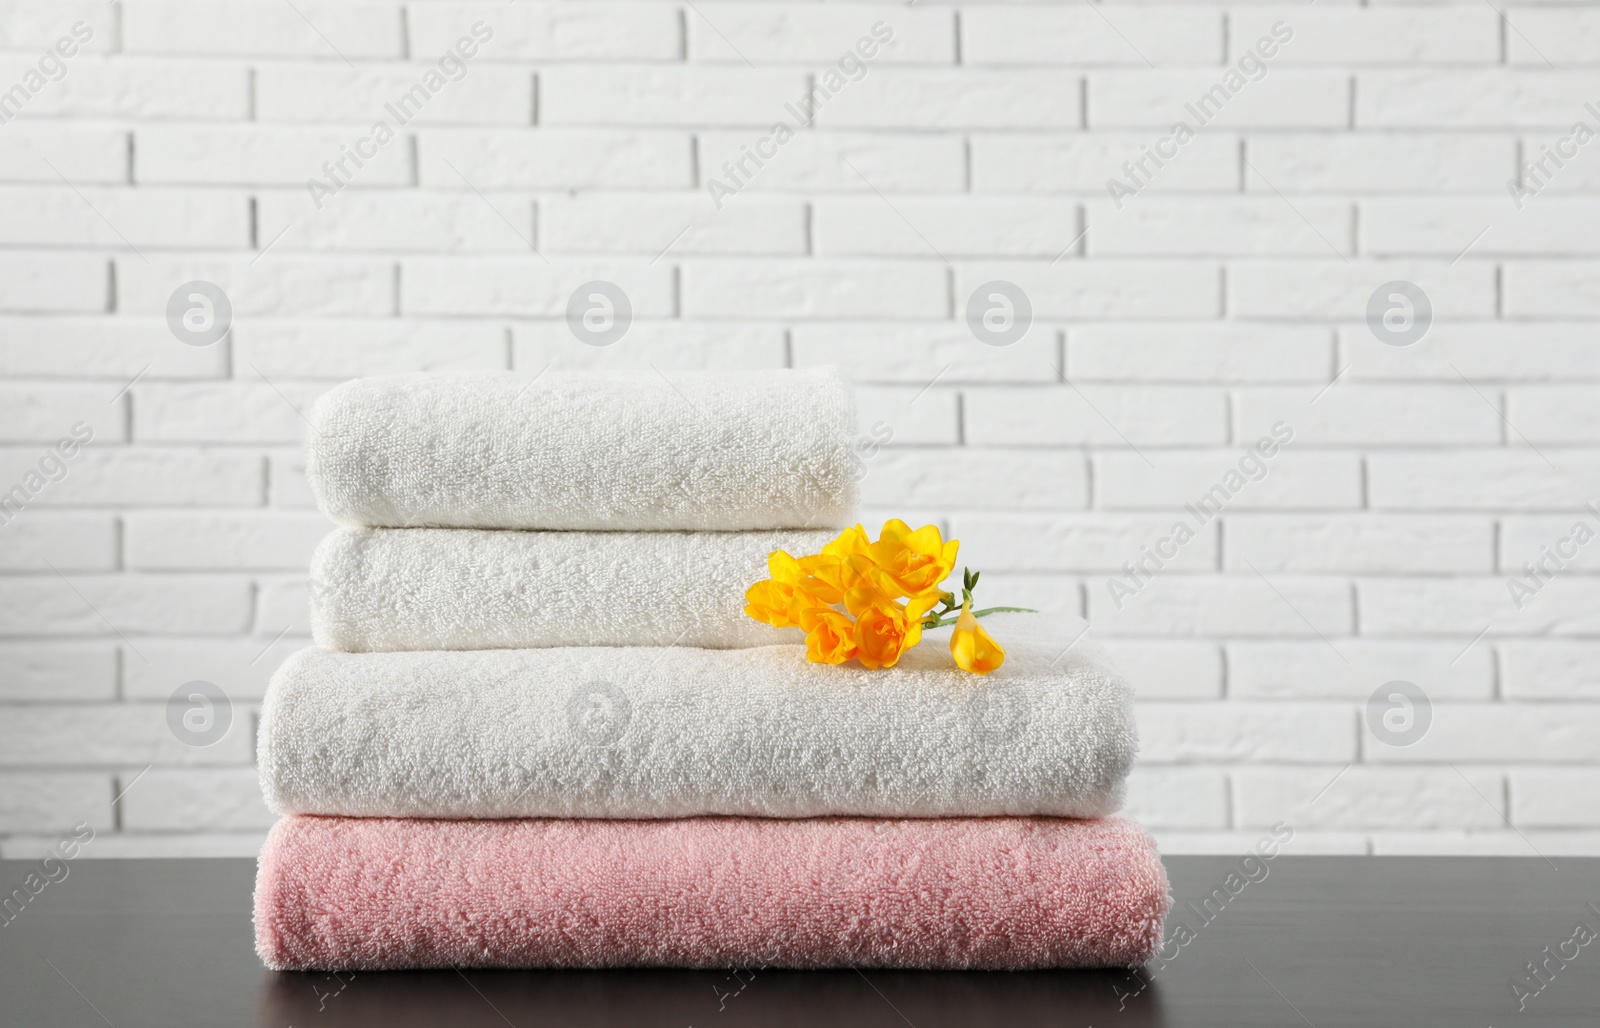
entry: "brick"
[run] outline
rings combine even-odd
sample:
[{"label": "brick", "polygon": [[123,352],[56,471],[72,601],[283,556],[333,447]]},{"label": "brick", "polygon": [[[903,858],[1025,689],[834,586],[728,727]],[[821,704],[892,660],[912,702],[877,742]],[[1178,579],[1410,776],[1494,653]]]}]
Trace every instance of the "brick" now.
[{"label": "brick", "polygon": [[395,312],[394,263],[388,259],[365,257],[296,257],[273,255],[256,263],[243,258],[196,256],[150,256],[148,264],[134,259],[117,260],[118,309],[137,313],[161,315],[177,287],[196,280],[212,283],[227,293],[235,318],[243,316],[291,314],[295,316],[389,316]]},{"label": "brick", "polygon": [[46,701],[58,703],[73,701],[101,701],[113,699],[116,695],[118,660],[116,648],[111,642],[74,640],[70,642],[24,641],[0,643],[0,701]]},{"label": "brick", "polygon": [[965,391],[967,438],[974,445],[1087,445],[1116,446],[1217,444],[1226,440],[1226,403],[1221,391],[1196,387],[1095,385],[1082,387],[1064,386],[1018,390],[975,386]]},{"label": "brick", "polygon": [[1362,741],[1365,761],[1417,763],[1466,762],[1591,763],[1600,758],[1600,713],[1591,706],[1554,703],[1528,704],[1487,703],[1481,704],[1435,704],[1429,729],[1421,739],[1406,747],[1385,746],[1368,736]]},{"label": "brick", "polygon": [[1087,225],[1086,252],[1093,256],[1164,256],[1253,255],[1320,256],[1353,251],[1351,207],[1342,201],[1303,199],[1291,206],[1277,197],[1263,198],[1216,199],[1199,206],[1186,199],[1150,197],[1092,201],[1086,205]]},{"label": "brick", "polygon": [[0,153],[0,181],[31,182],[59,184],[63,176],[75,184],[125,183],[129,176],[129,133],[125,130],[111,125],[72,125],[17,120],[6,124],[8,144]]},{"label": "brick", "polygon": [[[1056,514],[1032,517],[1013,514],[960,513],[951,517],[951,533],[963,540],[964,552],[978,568],[1015,571],[1116,572],[1127,562],[1140,560],[1142,550],[1153,547],[1172,528],[1170,519],[1084,514]],[[1173,572],[1214,570],[1217,562],[1217,532],[1210,527],[1202,529],[1165,564]]]},{"label": "brick", "polygon": [[104,386],[61,383],[0,383],[0,442],[12,443],[29,442],[51,444],[68,435],[74,425],[89,419],[100,424],[96,437],[100,442],[119,442],[125,439],[122,400],[116,397],[114,389]]},{"label": "brick", "polygon": [[1561,454],[1561,464],[1554,468],[1536,453],[1505,449],[1477,449],[1448,451],[1378,452],[1367,458],[1372,508],[1404,510],[1579,510],[1600,471],[1600,453],[1573,450]]},{"label": "brick", "polygon": [[309,604],[309,583],[303,578],[286,578],[263,580],[260,584],[255,632],[270,637],[286,631],[290,635],[304,636],[310,634]]},{"label": "brick", "polygon": [[[21,109],[22,118],[182,119],[247,119],[250,105],[248,70],[242,65],[223,62],[176,62],[165,59],[114,56],[107,58],[80,56],[70,62],[68,75],[34,94]],[[37,63],[37,56],[0,55],[0,83],[18,83]]]},{"label": "brick", "polygon": [[106,311],[108,303],[110,265],[105,258],[87,254],[55,253],[0,253],[0,312],[57,313],[85,313]]},{"label": "brick", "polygon": [[123,316],[55,317],[49,319],[49,345],[40,345],[41,320],[30,317],[0,317],[0,375],[36,378],[73,378],[100,377],[118,383],[102,395],[107,401],[129,380],[143,372],[143,379],[224,377],[227,373],[226,347],[177,346],[164,318],[140,318]]},{"label": "brick", "polygon": [[507,8],[504,4],[477,2],[415,5],[406,7],[412,54],[428,56],[444,53],[481,20],[494,33],[472,60],[486,62],[511,61],[678,61],[683,48],[677,10],[667,5],[591,0],[582,4],[525,2]]},{"label": "brick", "polygon": [[657,258],[663,254],[674,257],[705,254],[800,255],[807,253],[807,228],[805,207],[799,200],[748,197],[726,204],[720,211],[705,194],[654,194],[631,195],[609,194],[551,197],[539,203],[539,237],[541,249],[550,254],[606,254],[629,253]]},{"label": "brick", "polygon": [[[782,191],[867,193],[926,192],[961,192],[965,187],[966,159],[961,138],[943,135],[889,135],[879,132],[834,132],[810,128],[789,140],[739,191]],[[697,133],[702,175],[728,184],[732,176],[724,166],[736,160],[766,136],[747,132],[712,131]]]},{"label": "brick", "polygon": [[196,747],[179,740],[167,726],[165,703],[55,706],[41,704],[13,707],[0,722],[0,766],[17,767],[44,765],[74,765],[98,767],[132,767],[128,780],[147,764],[192,765],[245,764],[250,758],[250,710],[234,704],[227,734],[210,746]]},{"label": "brick", "polygon": [[511,327],[514,368],[537,375],[544,370],[616,368],[659,369],[663,371],[706,370],[750,370],[786,367],[786,353],[782,329],[763,324],[699,324],[677,321],[635,321],[619,341],[599,348],[578,340],[564,320],[557,322],[524,322]]},{"label": "brick", "polygon": [[443,258],[421,257],[403,261],[401,271],[401,311],[406,315],[488,315],[563,316],[573,291],[590,281],[603,280],[617,285],[629,297],[634,318],[660,317],[674,314],[673,269],[665,263],[652,266],[644,262],[566,261],[556,264],[534,257],[474,258]]},{"label": "brick", "polygon": [[1600,769],[1529,768],[1513,770],[1510,775],[1511,814],[1513,822],[1521,827],[1560,828],[1590,828],[1600,820]]},{"label": "brick", "polygon": [[[754,63],[758,67],[774,64],[797,63],[820,66],[836,64],[852,52],[857,59],[841,70],[848,76],[874,73],[869,69],[890,64],[952,64],[955,57],[955,21],[950,11],[879,3],[839,5],[776,5],[716,2],[696,4],[686,12],[689,61]],[[867,53],[866,72],[857,71]],[[872,30],[881,22],[883,26],[875,37]]]},{"label": "brick", "polygon": [[0,832],[10,833],[68,831],[76,824],[87,821],[101,831],[108,831],[112,824],[111,800],[114,794],[111,778],[103,773],[66,772],[25,773],[0,773]]},{"label": "brick", "polygon": [[158,248],[242,248],[249,244],[249,210],[246,195],[217,192],[86,187],[82,189],[60,187],[17,187],[0,189],[0,201],[10,213],[0,228],[0,244],[19,246],[63,246],[120,250]]},{"label": "brick", "polygon": [[288,56],[350,61],[360,58],[401,57],[404,47],[399,8],[392,4],[349,2],[329,3],[312,0],[296,5],[273,3],[266,0],[125,0],[122,30],[123,47],[130,53],[213,56]]},{"label": "brick", "polygon": [[1143,319],[1214,318],[1221,306],[1221,279],[1216,266],[1208,262],[1120,260],[1089,261],[1067,260],[1050,267],[1042,262],[966,263],[956,267],[956,307],[959,312],[979,285],[998,280],[1014,283],[1029,296],[1034,316],[1085,319],[1126,317]]},{"label": "brick", "polygon": [[1333,341],[1328,329],[1302,326],[1265,326],[1231,323],[1210,325],[1114,324],[1071,326],[1067,332],[1067,376],[1078,381],[1145,381],[1237,383],[1264,382],[1327,382],[1333,371]]},{"label": "brick", "polygon": [[112,571],[118,569],[117,520],[110,514],[68,512],[32,511],[16,517],[6,523],[0,535],[0,571],[23,571],[50,572],[51,564],[61,571]]},{"label": "brick", "polygon": [[1307,389],[1250,388],[1237,391],[1233,400],[1237,438],[1256,438],[1268,433],[1278,421],[1287,422],[1294,431],[1293,446],[1344,445],[1492,444],[1501,440],[1501,419],[1494,406],[1467,385],[1405,386],[1339,384],[1319,396]]},{"label": "brick", "polygon": [[1240,634],[1269,637],[1283,636],[1333,639],[1329,656],[1336,659],[1337,637],[1354,631],[1350,587],[1343,582],[1322,578],[1275,575],[1266,580],[1255,577],[1162,573],[1147,582],[1135,595],[1113,596],[1107,584],[1113,578],[1126,584],[1126,578],[1119,574],[1091,579],[1087,592],[1090,619],[1102,635],[1202,636]]},{"label": "brick", "polygon": [[[66,49],[79,52],[102,53],[113,48],[116,31],[115,13],[94,0],[59,0],[47,6],[12,0],[0,5],[0,50],[43,50],[54,47],[64,35],[77,45]],[[74,35],[71,28],[80,21],[85,23],[89,36],[86,41]]]},{"label": "brick", "polygon": [[0,605],[0,633],[11,636],[28,635],[54,636],[149,632],[153,633],[241,631],[246,627],[251,607],[250,586],[244,579],[177,575],[74,575],[66,579],[53,574],[8,577]]},{"label": "brick", "polygon": [[[1106,193],[1110,178],[1126,179],[1130,171],[1123,165],[1139,160],[1156,140],[1147,135],[1096,132],[1092,134],[1045,133],[971,134],[972,187],[974,192]],[[1181,150],[1181,158],[1164,164],[1141,193],[1237,192],[1241,173],[1239,136],[1209,131],[1188,142]]]},{"label": "brick", "polygon": [[1265,828],[1287,818],[1297,829],[1370,829],[1493,828],[1503,825],[1499,810],[1484,799],[1500,800],[1505,776],[1498,772],[1475,770],[1351,767],[1341,775],[1338,768],[1242,768],[1234,772],[1238,821],[1242,826]]},{"label": "brick", "polygon": [[1140,733],[1141,760],[1144,765],[1203,762],[1268,761],[1295,764],[1347,761],[1355,759],[1355,714],[1345,706],[1309,703],[1287,708],[1282,704],[1141,702],[1136,706]]},{"label": "brick", "polygon": [[[1330,71],[1270,70],[1268,79],[1250,82],[1218,104],[1223,94],[1227,94],[1223,70],[1145,70],[1091,71],[1088,75],[1088,126],[1097,129],[1143,128],[1165,133],[1179,120],[1199,134],[1217,129],[1308,128],[1343,129],[1348,125],[1350,84],[1346,75]],[[1201,100],[1209,95],[1214,98],[1202,106]]]},{"label": "brick", "polygon": [[525,130],[422,129],[418,133],[418,180],[426,188],[455,190],[488,189],[557,189],[582,187],[598,189],[675,188],[693,186],[690,137],[680,132],[542,128]]},{"label": "brick", "polygon": [[1417,284],[1430,299],[1434,319],[1494,318],[1496,289],[1493,266],[1464,262],[1453,267],[1405,262],[1277,261],[1232,261],[1228,266],[1228,308],[1233,317],[1302,319],[1323,318],[1349,322],[1364,322],[1369,299],[1379,287],[1396,280]]},{"label": "brick", "polygon": [[[1028,607],[1040,611],[1082,617],[1082,591],[1078,580],[1070,576],[1047,574],[1010,574],[1003,572],[995,572],[981,582],[986,595],[1003,596],[1006,601],[1005,605]],[[930,519],[919,517],[907,518],[909,523],[925,523]],[[877,525],[888,519],[883,517],[873,517],[866,522]]]},{"label": "brick", "polygon": [[121,801],[123,830],[131,832],[155,832],[233,831],[269,828],[278,818],[266,808],[256,770],[252,768],[172,771],[152,769]]},{"label": "brick", "polygon": [[1157,66],[1214,65],[1223,59],[1223,27],[1216,11],[1175,8],[1119,8],[1114,15],[1096,12],[1085,7],[995,6],[962,11],[962,61],[969,65],[1036,65],[1040,64]]},{"label": "brick", "polygon": [[1493,524],[1488,518],[1375,515],[1246,515],[1224,514],[1225,570],[1248,572],[1252,565],[1263,572],[1398,573],[1483,573],[1491,570],[1494,546]]},{"label": "brick", "polygon": [[1365,325],[1339,329],[1341,366],[1349,365],[1348,380],[1408,380],[1431,379],[1460,382],[1463,376],[1476,383],[1485,379],[1512,381],[1600,380],[1600,346],[1595,345],[1589,324],[1544,321],[1537,323],[1435,323],[1419,343],[1399,348],[1379,341]]},{"label": "brick", "polygon": [[1499,255],[1592,254],[1598,252],[1592,233],[1582,232],[1582,224],[1600,217],[1600,201],[1575,197],[1544,196],[1531,199],[1521,211],[1511,216],[1502,197],[1436,200],[1418,198],[1365,200],[1361,206],[1363,251],[1383,255],[1434,255],[1455,257],[1469,246],[1475,258]]},{"label": "brick", "polygon": [[1356,76],[1355,127],[1417,128],[1436,131],[1442,128],[1530,128],[1534,126],[1565,128],[1583,115],[1583,101],[1600,93],[1600,74],[1576,71],[1487,69],[1457,70],[1365,70]]},{"label": "brick", "polygon": [[944,385],[968,382],[1054,382],[1059,380],[1059,343],[1057,330],[1034,320],[1016,343],[1000,346],[984,345],[976,338],[964,319],[957,323],[889,325],[866,323],[836,323],[798,324],[790,331],[795,367],[838,365],[856,382],[901,382],[924,386],[934,381]]},{"label": "brick", "polygon": [[347,163],[348,177],[340,173],[337,180],[349,180],[351,189],[407,185],[413,180],[409,152],[403,139],[394,139],[380,147],[359,141],[370,138],[368,127],[297,127],[240,125],[141,125],[134,130],[134,179],[140,183],[200,185],[291,185],[303,191],[309,207],[313,203],[307,181],[314,178],[325,184],[334,182],[326,165],[344,158],[357,143],[374,153],[358,167]]},{"label": "brick", "polygon": [[1045,69],[937,69],[877,68],[860,81],[848,84],[822,106],[815,120],[824,128],[948,129],[1048,129],[1081,128],[1081,77],[1075,73]]},{"label": "brick", "polygon": [[1467,640],[1489,627],[1493,632],[1535,635],[1592,635],[1600,625],[1600,578],[1564,576],[1544,584],[1534,597],[1524,597],[1523,607],[1517,608],[1506,578],[1376,579],[1357,583],[1363,632],[1375,635],[1458,635]]},{"label": "brick", "polygon": [[137,512],[125,517],[127,567],[138,570],[186,570],[297,569],[307,567],[317,544],[332,526],[320,513],[228,512]]},{"label": "brick", "polygon": [[1600,547],[1592,546],[1599,523],[1594,515],[1586,511],[1570,515],[1513,516],[1501,518],[1498,571],[1520,576],[1525,575],[1524,563],[1547,561],[1546,567],[1559,567],[1563,573],[1592,573],[1600,570]]},{"label": "brick", "polygon": [[272,507],[315,508],[318,504],[305,477],[305,456],[303,447],[286,452],[273,452],[268,455],[268,501]]},{"label": "brick", "polygon": [[860,386],[855,389],[858,425],[864,432],[891,435],[895,445],[955,445],[960,439],[958,396],[954,391],[940,389],[924,390],[906,387]]},{"label": "brick", "polygon": [[[954,449],[916,449],[887,447],[861,454],[866,474],[861,480],[864,504],[888,507],[903,504],[940,509],[1062,510],[1083,509],[1087,504],[1087,462],[1082,454],[1071,451],[961,447]],[[874,426],[863,424],[860,432],[870,438]]]},{"label": "brick", "polygon": [[891,204],[880,197],[823,199],[814,205],[813,231],[817,253],[829,256],[875,255],[898,256],[1025,256],[1054,257],[1072,246],[1080,235],[1077,203],[1065,201],[1022,199],[904,199]]},{"label": "brick", "polygon": [[166,702],[180,686],[197,679],[218,685],[231,700],[254,701],[263,698],[273,672],[290,655],[309,644],[309,639],[281,632],[281,626],[262,637],[218,638],[137,637],[122,645],[123,693],[127,699]]},{"label": "brick", "polygon": [[1223,660],[1221,648],[1212,643],[1155,639],[1124,638],[1106,640],[1105,648],[1113,663],[1142,700],[1200,700],[1221,698],[1223,690]]},{"label": "brick", "polygon": [[[342,122],[366,126],[382,119],[391,125],[530,125],[533,121],[534,76],[525,70],[482,65],[488,51],[466,65],[465,74],[456,70],[462,65],[453,60],[442,87],[430,90],[429,73],[440,73],[435,49],[413,48],[421,59],[417,63],[349,66],[339,62],[275,62],[258,65],[255,79],[256,119],[263,122]],[[407,9],[413,14],[427,7]]]},{"label": "brick", "polygon": [[1482,9],[1402,7],[1389,8],[1311,9],[1301,6],[1250,7],[1230,12],[1228,27],[1230,54],[1242,54],[1281,21],[1292,28],[1293,36],[1272,60],[1272,64],[1297,65],[1401,64],[1410,67],[1432,64],[1495,64],[1500,58],[1500,23],[1496,11],[1486,6]]},{"label": "brick", "polygon": [[[1148,456],[1154,468],[1136,453],[1099,452],[1092,456],[1098,506],[1108,509],[1178,508],[1196,501],[1223,480],[1230,468],[1236,468],[1244,450],[1165,452]],[[1254,509],[1348,509],[1362,506],[1362,459],[1355,454],[1324,452],[1282,452],[1271,460],[1269,475],[1241,490],[1228,502],[1228,511]]]},{"label": "brick", "polygon": [[945,268],[933,262],[804,261],[733,261],[693,260],[682,269],[684,316],[695,318],[934,318],[946,316],[950,306]]},{"label": "brick", "polygon": [[416,371],[501,370],[507,367],[506,330],[500,326],[471,322],[389,318],[370,320],[340,319],[316,320],[253,320],[235,327],[231,335],[237,366],[252,378],[256,371],[275,382],[289,378],[341,380],[358,376]]},{"label": "brick", "polygon": [[806,78],[796,71],[703,65],[629,65],[608,67],[551,65],[541,70],[539,80],[540,124],[559,125],[687,126],[707,124],[725,127],[739,125],[765,129],[779,119],[796,117],[785,112],[785,103],[798,106],[807,92]]},{"label": "brick", "polygon": [[1600,700],[1600,646],[1591,641],[1543,640],[1509,640],[1499,644],[1504,694],[1509,698],[1519,700]]},{"label": "brick", "polygon": [[1509,261],[1504,268],[1505,305],[1507,314],[1516,317],[1569,317],[1588,318],[1600,313],[1600,287],[1596,286],[1596,274],[1600,269],[1600,262],[1572,260],[1530,260]]},{"label": "brick", "polygon": [[1559,68],[1600,63],[1600,13],[1584,7],[1565,8],[1518,6],[1513,20],[1514,30],[1506,32],[1506,59],[1508,64],[1530,66],[1543,71],[1552,63]]},{"label": "brick", "polygon": [[301,441],[309,426],[309,412],[315,400],[326,387],[294,383],[271,383],[258,380],[249,382],[138,385],[134,390],[133,436],[138,442],[177,442],[276,443]]},{"label": "brick", "polygon": [[371,251],[413,253],[456,252],[529,252],[534,241],[533,202],[525,198],[499,196],[490,200],[470,193],[458,194],[359,191],[352,189],[324,202],[319,210],[304,191],[260,193],[257,198],[258,239],[277,258],[296,251]]},{"label": "brick", "polygon": [[1398,189],[1429,194],[1443,193],[1502,192],[1507,178],[1515,173],[1516,155],[1514,140],[1501,136],[1417,132],[1395,133],[1283,133],[1252,134],[1245,143],[1245,155],[1259,173],[1245,176],[1246,191],[1272,193],[1272,186],[1287,192],[1394,192]]},{"label": "brick", "polygon": [[1123,812],[1149,828],[1205,829],[1227,827],[1229,812],[1229,788],[1226,771],[1209,768],[1143,768],[1133,770],[1128,782],[1128,798]]},{"label": "brick", "polygon": [[1419,686],[1430,697],[1442,700],[1486,700],[1492,697],[1495,680],[1495,661],[1491,646],[1479,645],[1462,652],[1462,644],[1400,640],[1346,639],[1337,643],[1342,659],[1318,639],[1306,641],[1231,640],[1226,646],[1229,696],[1241,699],[1296,701],[1306,699],[1346,700],[1364,704],[1387,682],[1403,679]]},{"label": "brick", "polygon": [[[174,447],[148,448],[95,448],[90,446],[68,462],[68,475],[50,484],[31,499],[29,509],[69,506],[164,506],[168,505],[253,506],[262,503],[263,470],[260,456],[236,451]],[[14,484],[37,466],[42,452],[35,446],[0,447],[0,482]]]}]

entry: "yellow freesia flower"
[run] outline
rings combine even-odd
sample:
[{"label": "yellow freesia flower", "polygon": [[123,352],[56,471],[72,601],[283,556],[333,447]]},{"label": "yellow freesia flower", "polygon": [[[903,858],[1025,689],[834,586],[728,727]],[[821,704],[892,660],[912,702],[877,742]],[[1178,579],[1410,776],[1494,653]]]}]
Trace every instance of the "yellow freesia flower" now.
[{"label": "yellow freesia flower", "polygon": [[861,613],[855,624],[856,657],[869,669],[894,666],[904,652],[920,642],[922,631],[922,617],[937,602],[932,598],[918,598],[903,606],[893,603],[874,605]]},{"label": "yellow freesia flower", "polygon": [[964,602],[951,637],[950,648],[953,659],[960,669],[979,674],[987,674],[1002,666],[1006,653],[981,626],[971,611],[971,603],[969,599]]},{"label": "yellow freesia flower", "polygon": [[857,655],[857,644],[855,640],[855,624],[845,615],[830,609],[813,610],[807,634],[806,649],[807,659],[813,663],[839,664]]},{"label": "yellow freesia flower", "polygon": [[884,524],[878,541],[869,545],[866,554],[877,569],[890,590],[901,596],[912,597],[935,592],[954,569],[960,541],[944,542],[939,527],[930,524],[915,530],[899,519],[892,519]]}]

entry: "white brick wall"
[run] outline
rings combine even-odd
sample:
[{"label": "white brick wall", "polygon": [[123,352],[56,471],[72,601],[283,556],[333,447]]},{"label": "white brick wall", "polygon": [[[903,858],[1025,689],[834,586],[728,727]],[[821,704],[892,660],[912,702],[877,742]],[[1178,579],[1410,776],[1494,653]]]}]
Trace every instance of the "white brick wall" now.
[{"label": "white brick wall", "polygon": [[[324,526],[303,481],[304,408],[348,376],[407,370],[644,366],[670,369],[844,364],[859,383],[863,427],[893,434],[865,466],[867,514],[937,520],[959,537],[994,599],[1082,610],[1139,690],[1145,751],[1130,803],[1172,853],[1237,848],[1279,819],[1296,825],[1298,852],[1600,852],[1600,546],[1587,547],[1519,610],[1505,585],[1600,501],[1600,143],[1533,168],[1581,119],[1599,132],[1600,6],[1445,3],[813,2],[273,0],[0,0],[0,489],[35,494],[0,526],[0,855],[32,854],[78,819],[98,828],[89,854],[252,853],[267,823],[250,770],[255,713],[271,670],[305,638],[306,562]],[[1280,420],[1295,434],[1151,579],[1118,597],[1109,590]],[[574,288],[600,278],[627,291],[636,321],[614,347],[579,344],[562,317]],[[232,333],[209,346],[180,342],[164,316],[176,287],[199,279],[222,287],[233,306]],[[229,732],[211,746],[186,746],[166,724],[165,700],[190,681],[216,682],[231,699]],[[1366,319],[1374,290],[1397,279],[1421,286],[1433,307],[1428,335],[1406,347],[1380,342]],[[1431,701],[1429,731],[1411,746],[1382,742],[1365,725],[1368,698],[1396,679],[1417,684]],[[967,326],[968,298],[998,279],[1027,294],[1032,322],[1011,346],[984,346]],[[378,146],[372,127],[432,72],[425,101]],[[817,84],[831,92],[791,140],[769,138]],[[306,184],[343,162],[339,189],[314,204]],[[67,459],[48,456],[81,423],[94,439]],[[894,36],[849,56],[879,22]],[[1169,154],[1179,119],[1199,130]]]}]

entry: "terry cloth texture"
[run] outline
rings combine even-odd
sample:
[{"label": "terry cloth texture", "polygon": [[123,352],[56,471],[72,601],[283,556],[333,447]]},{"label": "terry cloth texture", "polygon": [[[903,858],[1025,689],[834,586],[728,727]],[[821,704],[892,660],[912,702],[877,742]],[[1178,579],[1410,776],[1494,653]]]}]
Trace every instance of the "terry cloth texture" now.
[{"label": "terry cloth texture", "polygon": [[832,532],[646,533],[340,528],[325,537],[311,563],[312,632],[318,645],[350,652],[567,646],[670,646],[738,648],[804,641],[797,629],[779,630],[744,615],[746,589],[767,575],[767,555],[780,548],[796,556],[817,552],[835,536]]},{"label": "terry cloth texture", "polygon": [[558,817],[647,818],[711,814],[792,817],[835,815],[922,817],[1017,815],[1101,817],[1118,809],[1137,748],[1131,691],[1084,634],[1083,621],[1059,616],[1001,613],[985,620],[1010,654],[1003,668],[983,678],[955,669],[948,650],[949,627],[932,631],[891,670],[809,664],[800,645],[717,651],[679,647],[610,647],[350,654],[311,648],[291,656],[275,674],[264,701],[259,737],[259,773],[269,806],[278,813],[445,818]]},{"label": "terry cloth texture", "polygon": [[381,376],[351,380],[324,394],[314,410],[306,473],[324,512],[345,525],[597,530],[735,530],[845,527],[854,521],[858,477],[853,400],[843,378],[833,369],[721,373],[551,372],[534,377],[502,372]]},{"label": "terry cloth texture", "polygon": [[1046,818],[904,820],[703,818],[647,822],[576,820],[453,821],[293,817],[275,825],[260,860],[255,899],[256,949],[269,968],[339,970],[471,967],[843,967],[1009,969],[1134,966],[1154,955],[1170,901],[1165,874],[1150,836],[1128,819],[1081,821]]}]

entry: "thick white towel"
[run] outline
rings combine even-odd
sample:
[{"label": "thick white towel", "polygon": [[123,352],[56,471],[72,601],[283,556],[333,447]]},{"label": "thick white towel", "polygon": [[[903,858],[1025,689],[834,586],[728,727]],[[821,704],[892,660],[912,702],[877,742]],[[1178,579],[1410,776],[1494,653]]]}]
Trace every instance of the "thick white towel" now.
[{"label": "thick white towel", "polygon": [[1045,815],[1098,818],[1116,811],[1137,749],[1130,691],[1072,617],[1013,614],[988,617],[988,628],[1011,652],[1003,669],[983,677],[956,670],[947,651],[950,628],[933,631],[892,670],[808,664],[797,645],[731,650],[619,647],[348,654],[312,648],[292,656],[275,675],[264,702],[259,738],[259,774],[268,803],[277,813],[462,818],[551,817],[654,818],[713,814],[794,817],[827,815],[926,816]]},{"label": "thick white towel", "polygon": [[835,369],[815,370],[711,373],[551,372],[537,376],[497,372],[383,376],[350,381],[326,393],[315,405],[306,472],[325,514],[346,525],[609,530],[728,530],[845,527],[854,521],[857,486],[853,398]]},{"label": "thick white towel", "polygon": [[818,552],[835,535],[830,532],[548,532],[441,529],[338,528],[322,540],[312,561],[312,629],[317,644],[345,651],[373,651],[571,646],[687,646],[711,648],[755,647],[804,640],[798,629],[779,630],[744,615],[746,589],[768,575],[767,555],[779,548],[797,556]]}]

